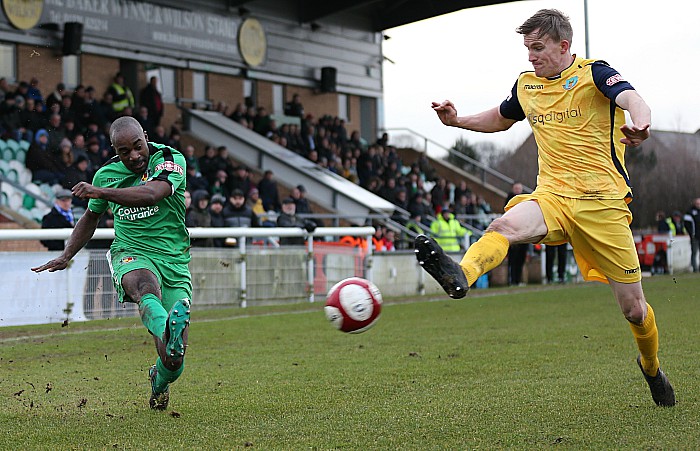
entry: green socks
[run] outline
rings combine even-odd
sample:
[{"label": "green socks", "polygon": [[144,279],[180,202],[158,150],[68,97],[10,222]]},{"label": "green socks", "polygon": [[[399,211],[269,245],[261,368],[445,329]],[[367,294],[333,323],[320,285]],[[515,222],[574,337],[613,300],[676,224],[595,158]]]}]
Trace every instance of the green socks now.
[{"label": "green socks", "polygon": [[154,294],[146,294],[141,299],[139,306],[139,312],[143,323],[152,335],[162,339],[166,325],[168,312],[164,308],[160,300]]},{"label": "green socks", "polygon": [[162,361],[160,357],[159,357],[156,362],[157,375],[154,384],[154,389],[156,393],[162,393],[167,389],[169,384],[177,380],[182,373],[184,369],[184,358],[182,364],[177,370],[173,371],[166,368]]}]

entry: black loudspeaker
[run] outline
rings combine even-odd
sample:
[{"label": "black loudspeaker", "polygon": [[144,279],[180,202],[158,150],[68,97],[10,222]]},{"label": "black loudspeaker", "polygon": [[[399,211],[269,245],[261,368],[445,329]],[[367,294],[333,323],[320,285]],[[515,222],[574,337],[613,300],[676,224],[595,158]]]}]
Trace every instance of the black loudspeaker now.
[{"label": "black loudspeaker", "polygon": [[68,22],[64,24],[63,45],[63,55],[76,55],[81,53],[81,48],[83,28],[83,24],[78,22]]},{"label": "black loudspeaker", "polygon": [[335,67],[321,67],[321,92],[336,92],[336,88],[337,70]]}]

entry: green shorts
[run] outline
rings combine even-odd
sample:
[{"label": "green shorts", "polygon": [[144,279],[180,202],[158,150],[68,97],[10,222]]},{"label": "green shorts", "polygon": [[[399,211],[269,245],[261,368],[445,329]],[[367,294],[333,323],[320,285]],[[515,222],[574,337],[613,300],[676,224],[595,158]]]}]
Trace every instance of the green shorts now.
[{"label": "green shorts", "polygon": [[110,249],[107,254],[114,285],[120,302],[134,302],[125,293],[121,283],[122,277],[128,272],[139,269],[146,269],[150,271],[156,276],[161,287],[163,307],[168,311],[177,300],[184,299],[192,300],[192,283],[188,263],[175,263],[163,260],[153,256],[148,256],[137,251],[127,250],[120,250],[113,253]]}]

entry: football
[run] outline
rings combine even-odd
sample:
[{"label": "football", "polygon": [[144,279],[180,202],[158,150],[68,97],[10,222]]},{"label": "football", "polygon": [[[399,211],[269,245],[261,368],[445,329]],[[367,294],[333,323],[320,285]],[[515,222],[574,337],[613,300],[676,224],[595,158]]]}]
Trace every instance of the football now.
[{"label": "football", "polygon": [[338,330],[348,333],[360,333],[366,331],[374,325],[380,316],[382,304],[382,297],[378,288],[370,281],[356,277],[341,280],[329,290],[324,308],[326,317]]}]

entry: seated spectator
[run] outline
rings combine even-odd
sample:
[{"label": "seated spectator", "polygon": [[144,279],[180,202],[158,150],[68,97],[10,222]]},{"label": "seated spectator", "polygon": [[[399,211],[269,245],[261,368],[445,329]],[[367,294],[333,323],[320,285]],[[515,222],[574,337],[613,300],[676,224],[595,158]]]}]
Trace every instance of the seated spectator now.
[{"label": "seated spectator", "polygon": [[[90,173],[88,171],[88,162],[87,157],[80,155],[71,166],[66,169],[65,176],[61,185],[66,189],[70,189],[78,183],[81,182],[85,182],[89,183],[92,181]],[[87,208],[88,199],[75,198],[73,204],[77,207]]]},{"label": "seated spectator", "polygon": [[241,190],[237,189],[231,192],[229,199],[229,203],[224,207],[223,211],[224,221],[227,227],[258,227],[259,225],[258,217],[253,213],[252,209],[245,204],[246,199],[244,194]]},{"label": "seated spectator", "polygon": [[38,103],[44,103],[44,99],[39,87],[39,81],[37,77],[32,77],[30,81],[29,86],[27,90],[26,98],[27,100],[31,99]]},{"label": "seated spectator", "polygon": [[[313,221],[302,219],[296,216],[296,205],[294,199],[290,198],[285,198],[282,203],[282,210],[277,219],[277,227],[297,227],[305,229],[307,232],[311,233],[316,229],[316,225]],[[280,237],[280,245],[303,245],[305,241],[304,236],[298,237]]]},{"label": "seated spectator", "polygon": [[[52,208],[42,219],[42,229],[59,228],[74,228],[75,222],[72,207],[73,196],[70,190],[63,189],[58,191],[55,198],[55,202]],[[65,249],[65,244],[64,240],[41,240],[41,243],[51,251],[61,251]]]},{"label": "seated spectator", "polygon": [[49,150],[48,143],[48,132],[44,129],[39,129],[35,136],[34,142],[30,147],[27,152],[25,164],[28,169],[32,171],[32,182],[45,183],[50,185],[59,184],[62,182],[64,175],[61,171],[61,166],[58,160],[58,156]]},{"label": "seated spectator", "polygon": [[49,110],[55,104],[61,105],[63,97],[65,93],[65,86],[63,83],[59,83],[56,85],[56,89],[47,96],[45,104],[46,104],[46,109]]},{"label": "seated spectator", "polygon": [[203,190],[208,191],[209,185],[206,179],[200,175],[198,175],[195,167],[191,166],[186,166],[186,186],[188,190],[192,193],[198,190]]},{"label": "seated spectator", "polygon": [[268,219],[267,215],[267,211],[264,209],[262,201],[259,196],[259,192],[257,188],[253,188],[249,191],[246,203],[258,217],[259,221],[263,227],[274,227],[275,224]]},{"label": "seated spectator", "polygon": [[[191,192],[191,198],[192,202],[190,211],[187,214],[185,220],[185,225],[188,227],[212,227],[212,218],[209,209],[209,193],[205,190],[200,189]],[[196,247],[213,247],[213,238],[196,238],[191,240],[191,246]]]},{"label": "seated spectator", "polygon": [[251,189],[255,187],[255,186],[250,177],[250,173],[248,169],[245,165],[241,165],[234,168],[232,176],[228,178],[228,189],[232,192],[235,190],[239,190],[245,193],[249,193]]}]

